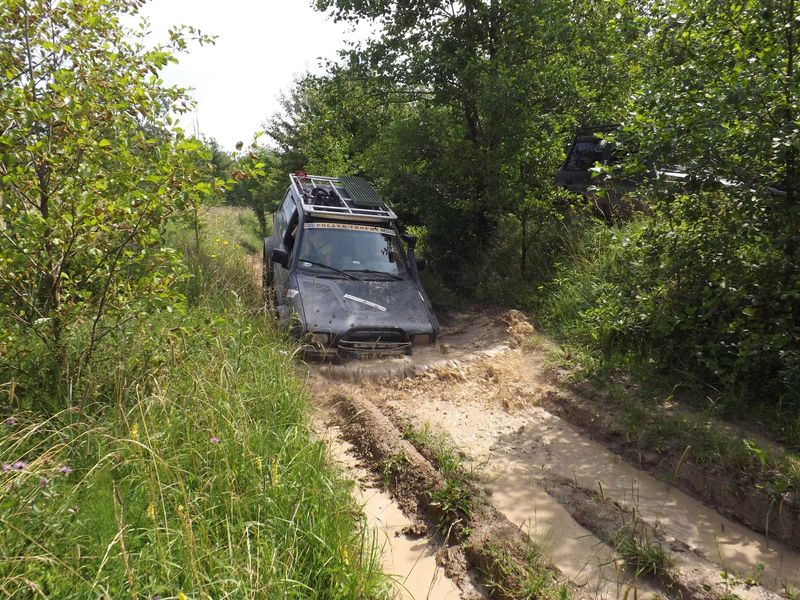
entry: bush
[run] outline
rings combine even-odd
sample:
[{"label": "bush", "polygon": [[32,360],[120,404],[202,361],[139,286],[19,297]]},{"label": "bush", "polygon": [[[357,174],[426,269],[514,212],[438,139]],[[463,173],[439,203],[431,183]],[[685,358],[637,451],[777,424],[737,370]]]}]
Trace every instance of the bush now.
[{"label": "bush", "polygon": [[717,192],[701,192],[675,196],[663,211],[613,230],[598,226],[590,231],[559,267],[543,304],[543,322],[562,331],[568,339],[613,354],[645,353],[639,360],[654,359],[661,367],[685,369],[707,384],[722,390],[727,397],[753,404],[792,405],[798,401],[800,356],[800,326],[794,316],[799,292],[785,275],[787,265],[781,250],[768,236],[770,214],[757,198],[742,198]]}]

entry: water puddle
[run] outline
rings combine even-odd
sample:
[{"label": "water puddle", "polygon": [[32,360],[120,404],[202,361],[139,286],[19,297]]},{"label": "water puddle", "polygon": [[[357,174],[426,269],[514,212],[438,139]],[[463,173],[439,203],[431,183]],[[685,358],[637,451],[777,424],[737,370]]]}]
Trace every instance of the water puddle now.
[{"label": "water puddle", "polygon": [[327,441],[333,460],[345,467],[349,475],[359,482],[354,492],[355,499],[362,507],[369,529],[375,536],[377,546],[380,550],[383,570],[393,579],[395,591],[394,600],[455,600],[461,598],[461,591],[454,582],[447,578],[443,570],[437,564],[435,555],[437,548],[429,538],[410,539],[402,532],[413,525],[387,493],[370,484],[371,476],[359,463],[354,456],[352,446],[340,437],[337,427],[325,427]]}]

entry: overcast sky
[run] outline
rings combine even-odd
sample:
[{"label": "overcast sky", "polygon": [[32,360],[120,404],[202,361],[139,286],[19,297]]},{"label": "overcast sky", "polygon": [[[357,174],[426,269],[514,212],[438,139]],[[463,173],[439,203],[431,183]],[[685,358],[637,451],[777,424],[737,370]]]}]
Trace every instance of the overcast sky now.
[{"label": "overcast sky", "polygon": [[[180,64],[166,69],[163,75],[166,83],[194,87],[193,96],[197,102],[197,120],[201,134],[215,138],[226,150],[232,150],[236,142],[241,140],[247,145],[265,120],[279,108],[278,99],[280,93],[289,89],[295,77],[308,71],[320,72],[319,58],[335,59],[338,50],[345,47],[345,40],[366,36],[366,26],[354,33],[347,24],[338,23],[311,8],[311,0],[151,0],[140,12],[150,20],[154,41],[163,39],[169,26],[182,24],[191,25],[218,37],[214,46],[192,46],[188,54],[180,55]],[[189,117],[181,123],[190,132],[194,131],[193,118]]]}]

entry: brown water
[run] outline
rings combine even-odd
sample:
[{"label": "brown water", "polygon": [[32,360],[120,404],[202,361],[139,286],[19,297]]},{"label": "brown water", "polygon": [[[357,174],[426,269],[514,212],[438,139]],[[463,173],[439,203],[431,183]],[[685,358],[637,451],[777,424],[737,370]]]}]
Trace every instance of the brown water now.
[{"label": "brown water", "polygon": [[437,547],[428,538],[410,539],[403,533],[404,529],[412,525],[412,521],[406,517],[390,496],[371,483],[372,477],[359,463],[354,456],[352,446],[339,436],[338,427],[328,427],[325,436],[332,458],[346,469],[348,475],[358,481],[354,494],[357,501],[361,506],[371,533],[375,536],[375,542],[380,552],[383,570],[394,580],[395,600],[455,600],[462,597],[460,589],[449,579],[437,564],[435,556]]},{"label": "brown water", "polygon": [[424,402],[397,401],[393,404],[401,411],[448,433],[454,442],[483,465],[488,475],[494,504],[513,521],[523,527],[531,527],[533,536],[549,543],[552,559],[564,572],[593,587],[601,597],[614,597],[618,592],[608,582],[619,583],[619,575],[608,570],[609,551],[573,521],[564,509],[548,496],[536,482],[538,474],[551,472],[574,481],[583,487],[600,491],[607,497],[636,508],[643,519],[653,525],[657,523],[666,534],[683,542],[720,566],[745,578],[753,575],[763,585],[781,594],[787,585],[800,587],[800,556],[794,551],[731,521],[693,498],[625,462],[617,455],[582,435],[568,424],[540,408],[532,407],[513,414],[482,405],[478,397],[474,403],[454,404],[447,401],[447,390],[438,397],[427,395]]},{"label": "brown water", "polygon": [[[572,480],[584,488],[597,490],[608,498],[636,508],[643,519],[717,564],[716,576],[725,571],[737,574],[742,580],[752,576],[764,586],[780,593],[800,587],[800,554],[727,519],[708,506],[625,462],[617,455],[588,438],[567,423],[535,405],[537,396],[553,388],[541,375],[541,361],[535,350],[515,348],[520,339],[515,330],[525,334],[525,325],[516,317],[498,324],[498,318],[479,314],[459,317],[445,331],[443,347],[417,352],[414,357],[317,369],[314,376],[323,375],[321,389],[329,393],[352,393],[391,407],[420,424],[427,422],[445,433],[483,469],[493,505],[545,547],[556,566],[596,598],[619,598],[635,587],[637,595],[649,596],[654,590],[623,572],[613,560],[612,550],[571,518],[568,510],[545,492],[537,481],[547,471]],[[676,566],[692,571],[691,552],[674,556]],[[741,597],[757,597],[741,586],[734,590]]]}]

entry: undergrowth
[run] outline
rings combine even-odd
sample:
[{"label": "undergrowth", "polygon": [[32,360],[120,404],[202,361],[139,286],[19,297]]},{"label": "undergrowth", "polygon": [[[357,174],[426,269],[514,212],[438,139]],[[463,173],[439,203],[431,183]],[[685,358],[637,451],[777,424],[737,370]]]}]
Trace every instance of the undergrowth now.
[{"label": "undergrowth", "polygon": [[[189,266],[201,280],[190,283],[191,307],[152,318],[147,339],[129,339],[125,351],[132,356],[157,345],[163,357],[147,383],[121,391],[118,402],[87,411],[72,408],[53,415],[17,410],[5,418],[0,437],[0,593],[14,598],[366,598],[383,597],[388,587],[372,541],[358,524],[360,512],[348,493],[351,485],[330,469],[324,445],[310,438],[306,400],[293,373],[291,348],[259,314],[258,291],[248,268],[246,252],[231,232],[240,230],[243,211],[213,212],[200,247]],[[178,235],[178,244],[191,243]]]}]

